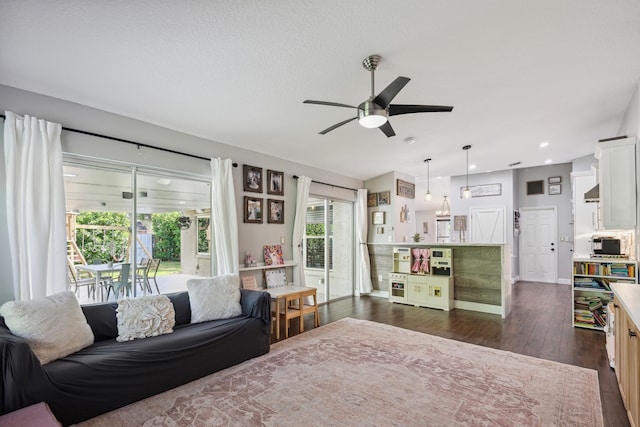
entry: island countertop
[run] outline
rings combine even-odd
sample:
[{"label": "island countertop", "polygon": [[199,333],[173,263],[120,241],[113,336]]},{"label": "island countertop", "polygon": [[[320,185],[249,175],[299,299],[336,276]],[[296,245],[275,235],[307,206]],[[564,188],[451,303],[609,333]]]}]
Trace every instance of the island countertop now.
[{"label": "island countertop", "polygon": [[628,283],[615,283],[611,282],[611,287],[618,300],[628,315],[636,326],[640,326],[640,285]]}]

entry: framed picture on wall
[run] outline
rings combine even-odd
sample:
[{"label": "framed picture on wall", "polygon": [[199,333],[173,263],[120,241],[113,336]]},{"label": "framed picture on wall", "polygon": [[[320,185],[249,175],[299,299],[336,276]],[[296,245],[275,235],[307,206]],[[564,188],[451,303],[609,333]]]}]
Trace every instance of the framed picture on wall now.
[{"label": "framed picture on wall", "polygon": [[268,223],[277,224],[284,224],[284,200],[267,199],[268,207]]},{"label": "framed picture on wall", "polygon": [[552,177],[549,177],[548,179],[548,183],[551,184],[557,184],[561,183],[561,176],[556,176]]},{"label": "framed picture on wall", "polygon": [[415,184],[408,182],[403,180],[397,179],[397,196],[413,199],[415,198]]},{"label": "framed picture on wall", "polygon": [[378,198],[378,193],[368,193],[367,198],[367,207],[374,207],[378,205],[377,196]]},{"label": "framed picture on wall", "polygon": [[256,198],[245,196],[244,199],[244,223],[258,223],[260,224],[264,221],[262,220],[263,214],[263,198]]},{"label": "framed picture on wall", "polygon": [[271,170],[267,170],[267,193],[272,195],[276,195],[283,196],[284,194],[284,174],[285,173]]},{"label": "framed picture on wall", "polygon": [[372,212],[372,224],[375,225],[381,225],[385,224],[385,212],[383,211],[375,211],[377,212]]},{"label": "framed picture on wall", "polygon": [[244,164],[243,167],[243,189],[247,192],[251,192],[262,193],[262,168],[257,167]]},{"label": "framed picture on wall", "polygon": [[386,191],[377,193],[377,204],[381,206],[390,204],[390,191]]},{"label": "framed picture on wall", "polygon": [[561,194],[561,184],[551,184],[549,185],[548,194],[551,195],[557,195]]},{"label": "framed picture on wall", "polygon": [[526,194],[529,195],[533,195],[544,194],[544,181],[542,180],[537,180],[535,181],[528,181],[526,184]]}]

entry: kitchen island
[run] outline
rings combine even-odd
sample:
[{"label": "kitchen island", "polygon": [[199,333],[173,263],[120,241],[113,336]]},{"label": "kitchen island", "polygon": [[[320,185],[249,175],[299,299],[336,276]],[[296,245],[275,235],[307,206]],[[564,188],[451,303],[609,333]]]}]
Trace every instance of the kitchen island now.
[{"label": "kitchen island", "polygon": [[393,248],[425,248],[429,249],[446,248],[452,248],[452,275],[454,279],[454,308],[496,314],[506,318],[511,310],[512,287],[511,270],[511,252],[510,245],[506,244],[443,243],[372,243],[368,243],[371,265],[371,278],[379,296],[388,295],[389,274],[394,273]]}]

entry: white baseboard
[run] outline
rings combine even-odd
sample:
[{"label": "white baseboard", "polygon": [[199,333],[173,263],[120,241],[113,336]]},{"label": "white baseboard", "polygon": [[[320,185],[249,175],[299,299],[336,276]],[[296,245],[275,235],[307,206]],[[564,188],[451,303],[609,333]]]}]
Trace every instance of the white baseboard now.
[{"label": "white baseboard", "polygon": [[462,309],[493,314],[502,315],[502,307],[497,305],[493,305],[466,301],[454,300],[454,307],[457,309]]},{"label": "white baseboard", "polygon": [[569,285],[571,284],[571,279],[560,279],[561,278],[557,279],[557,281],[558,284]]},{"label": "white baseboard", "polygon": [[376,290],[374,289],[368,296],[378,297],[388,299],[389,297],[389,293],[388,291]]}]

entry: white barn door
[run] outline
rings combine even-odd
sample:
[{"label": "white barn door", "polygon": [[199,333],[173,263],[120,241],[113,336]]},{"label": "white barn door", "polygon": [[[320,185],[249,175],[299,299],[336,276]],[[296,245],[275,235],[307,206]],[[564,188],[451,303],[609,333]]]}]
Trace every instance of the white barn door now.
[{"label": "white barn door", "polygon": [[505,206],[500,207],[470,208],[470,243],[505,243],[506,226],[505,219]]}]

